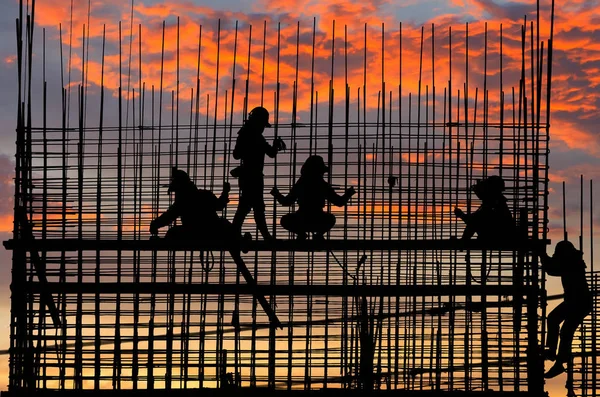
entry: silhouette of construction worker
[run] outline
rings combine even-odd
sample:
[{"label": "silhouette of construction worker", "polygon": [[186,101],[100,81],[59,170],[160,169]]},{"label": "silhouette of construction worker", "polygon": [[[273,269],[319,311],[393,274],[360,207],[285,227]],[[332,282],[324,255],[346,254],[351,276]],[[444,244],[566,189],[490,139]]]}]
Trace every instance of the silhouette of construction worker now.
[{"label": "silhouette of construction worker", "polygon": [[[165,238],[176,241],[183,240],[197,239],[218,240],[237,243],[232,245],[229,251],[238,269],[246,281],[254,290],[253,295],[259,302],[273,324],[277,327],[281,327],[281,323],[264,296],[259,293],[257,285],[255,281],[240,255],[239,244],[243,243],[237,229],[226,219],[219,217],[217,211],[223,210],[229,201],[228,194],[230,190],[229,184],[225,182],[223,192],[218,199],[211,191],[196,188],[186,172],[173,168],[168,193],[175,192],[175,199],[172,205],[162,214],[151,222],[150,227],[151,234],[156,235],[159,229],[172,223],[179,217],[182,225],[172,227],[166,234]],[[246,240],[251,236],[247,234]]]},{"label": "silhouette of construction worker", "polygon": [[151,222],[150,227],[151,234],[157,234],[159,229],[173,223],[177,218],[181,218],[181,225],[172,227],[166,234],[164,238],[175,239],[195,239],[200,238],[215,239],[229,235],[233,237],[234,230],[229,222],[218,215],[218,211],[223,210],[228,203],[230,187],[229,183],[225,183],[222,194],[218,198],[210,191],[197,188],[185,171],[173,168],[167,193],[175,193],[174,203],[162,214]]},{"label": "silhouette of construction worker", "polygon": [[274,159],[278,152],[285,149],[285,143],[279,138],[275,139],[272,146],[264,139],[263,132],[265,127],[271,127],[268,111],[262,107],[256,107],[250,113],[248,119],[239,131],[233,154],[234,159],[243,161],[240,166],[231,171],[231,176],[239,178],[240,195],[238,207],[233,220],[233,225],[240,230],[245,218],[253,209],[255,222],[264,239],[271,239],[265,217],[265,207],[263,195],[264,183],[263,171],[265,154]]},{"label": "silhouette of construction worker", "polygon": [[[583,320],[592,311],[593,298],[587,284],[585,273],[586,265],[582,257],[582,252],[576,249],[571,242],[565,240],[560,242],[556,245],[554,254],[551,258],[545,253],[540,254],[541,262],[544,270],[551,276],[560,276],[564,291],[564,300],[556,307],[550,313],[547,317],[547,323],[548,329],[546,358],[556,362],[545,374],[545,378],[552,378],[565,371],[563,364],[567,362],[571,355],[572,340],[577,327],[582,324]],[[556,352],[559,336],[560,332],[560,346]],[[559,333],[559,327],[562,322],[563,324]]]},{"label": "silhouette of construction worker", "polygon": [[305,240],[308,233],[313,233],[313,239],[323,239],[323,235],[329,231],[335,224],[336,220],[334,215],[323,210],[326,200],[339,207],[344,206],[355,193],[354,188],[348,188],[342,197],[338,195],[330,184],[324,180],[323,175],[329,171],[321,156],[313,155],[306,160],[301,169],[301,175],[287,196],[283,196],[276,187],[270,192],[281,205],[290,206],[297,201],[299,206],[297,212],[285,215],[281,219],[280,223],[287,230],[296,234],[299,240]]},{"label": "silhouette of construction worker", "polygon": [[455,207],[454,214],[466,224],[462,237],[462,239],[471,239],[476,232],[479,240],[490,241],[505,240],[514,238],[515,227],[513,218],[507,203],[507,200],[502,193],[505,189],[505,184],[503,179],[498,176],[492,176],[488,178],[480,181],[471,187],[476,196],[481,200],[481,205],[475,212],[469,215],[465,214],[461,209]]}]

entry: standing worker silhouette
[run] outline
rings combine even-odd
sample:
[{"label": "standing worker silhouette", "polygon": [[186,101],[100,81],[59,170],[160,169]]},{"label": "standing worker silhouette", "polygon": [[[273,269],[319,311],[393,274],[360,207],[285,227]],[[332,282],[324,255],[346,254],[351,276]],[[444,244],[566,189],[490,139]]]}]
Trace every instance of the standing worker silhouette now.
[{"label": "standing worker silhouette", "polygon": [[338,195],[330,184],[324,180],[323,176],[329,169],[321,156],[313,155],[306,160],[301,169],[301,175],[287,196],[283,196],[275,186],[271,193],[281,205],[290,206],[297,201],[299,208],[297,212],[284,215],[281,219],[281,225],[287,230],[297,234],[297,240],[305,240],[308,233],[313,233],[313,239],[322,240],[324,235],[335,225],[336,219],[333,214],[323,211],[326,200],[339,207],[344,206],[355,193],[355,189],[350,186],[342,196]]},{"label": "standing worker silhouette", "polygon": [[240,194],[238,207],[232,223],[240,232],[245,218],[252,209],[256,225],[265,240],[271,239],[265,217],[265,205],[263,196],[264,182],[263,168],[265,154],[274,159],[278,152],[285,149],[285,143],[279,138],[275,139],[272,146],[268,143],[263,135],[264,127],[271,127],[268,111],[262,107],[256,107],[250,113],[248,119],[239,131],[233,154],[234,159],[242,161],[241,165],[231,171],[231,175],[239,179]]},{"label": "standing worker silhouette", "polygon": [[[586,281],[585,270],[586,266],[582,256],[582,252],[576,249],[571,242],[564,240],[556,245],[554,255],[550,258],[545,252],[540,255],[541,262],[544,270],[551,276],[560,276],[564,291],[564,300],[556,307],[550,313],[547,317],[547,323],[548,329],[546,358],[556,362],[543,377],[552,378],[565,371],[563,364],[567,362],[571,356],[572,341],[577,327],[582,324],[583,320],[592,311],[593,298]],[[560,345],[557,355],[556,350],[560,334]],[[562,327],[558,328],[562,322]]]},{"label": "standing worker silhouette", "polygon": [[150,232],[154,235],[158,234],[158,229],[167,226],[180,217],[181,225],[172,227],[166,234],[165,238],[173,241],[192,240],[202,240],[225,241],[232,244],[229,251],[238,269],[248,284],[252,288],[254,296],[259,302],[274,326],[281,328],[281,324],[275,313],[263,295],[258,292],[257,284],[249,270],[243,261],[240,254],[240,245],[244,244],[238,231],[229,221],[219,216],[218,212],[225,208],[228,202],[229,184],[225,182],[223,192],[218,199],[211,191],[200,189],[192,182],[187,173],[174,167],[172,171],[168,192],[175,192],[175,199],[172,205],[162,214],[150,223]]},{"label": "standing worker silhouette", "polygon": [[515,229],[514,221],[505,197],[502,192],[505,190],[505,184],[503,179],[498,176],[490,176],[489,178],[479,181],[471,187],[476,196],[481,200],[481,206],[473,213],[469,215],[465,214],[461,209],[455,207],[454,214],[466,224],[462,237],[462,239],[471,239],[476,232],[479,240],[489,241],[506,240],[514,237]]}]

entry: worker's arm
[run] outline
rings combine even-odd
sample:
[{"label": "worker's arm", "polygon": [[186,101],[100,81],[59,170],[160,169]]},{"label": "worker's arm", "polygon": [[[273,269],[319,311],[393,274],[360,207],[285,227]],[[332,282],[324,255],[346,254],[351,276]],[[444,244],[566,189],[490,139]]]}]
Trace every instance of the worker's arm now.
[{"label": "worker's arm", "polygon": [[229,193],[231,189],[229,182],[225,182],[223,188],[223,190],[220,196],[216,201],[216,210],[219,211],[223,210],[227,205],[229,201]]},{"label": "worker's arm", "polygon": [[241,129],[238,133],[238,137],[237,137],[235,146],[233,151],[233,155],[234,159],[238,160],[242,158],[243,150],[242,148],[243,146],[241,137],[244,132]]},{"label": "worker's arm", "polygon": [[270,158],[274,158],[277,154],[278,152],[286,149],[286,147],[285,143],[282,139],[278,137],[274,139],[272,147],[263,137],[264,146],[264,150],[265,152]]},{"label": "worker's arm", "polygon": [[273,146],[268,143],[264,137],[262,137],[264,150],[267,156],[271,157],[269,158],[273,158],[277,155],[278,151],[277,147]]},{"label": "worker's arm", "polygon": [[557,262],[557,261],[550,257],[544,252],[539,254],[543,270],[549,275],[554,276],[561,276],[562,272],[560,266]]},{"label": "worker's arm", "polygon": [[455,206],[454,211],[455,216],[456,216],[464,222],[467,223],[468,219],[468,215],[461,209]]},{"label": "worker's arm", "polygon": [[293,205],[296,200],[295,187],[293,188],[287,196],[285,196],[279,192],[279,191],[275,186],[270,192],[274,197],[280,205],[287,206],[289,206]]},{"label": "worker's arm", "polygon": [[163,227],[168,225],[176,220],[178,216],[178,207],[174,202],[166,211],[151,222],[150,227],[150,234],[157,234],[159,229]]},{"label": "worker's arm", "polygon": [[328,184],[328,193],[327,198],[329,202],[336,206],[341,207],[346,205],[349,200],[355,193],[355,191],[353,187],[348,188],[342,196],[338,195],[332,187]]}]

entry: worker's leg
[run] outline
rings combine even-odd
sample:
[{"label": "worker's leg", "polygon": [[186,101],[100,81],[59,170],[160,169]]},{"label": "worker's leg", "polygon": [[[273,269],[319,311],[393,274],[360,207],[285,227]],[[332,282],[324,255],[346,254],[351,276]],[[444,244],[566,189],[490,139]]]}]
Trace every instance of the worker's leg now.
[{"label": "worker's leg", "polygon": [[[557,358],[555,364],[545,373],[544,377],[548,379],[553,378],[566,371],[560,357],[556,357],[556,348],[558,342],[559,328],[561,321],[567,323],[567,319],[569,315],[569,308],[565,302],[561,302],[547,317],[548,331],[546,344],[548,349],[547,355],[549,359]],[[562,329],[560,330],[561,338],[561,349],[566,348],[566,344],[563,348],[565,340],[563,338],[568,337],[568,335],[563,335]],[[570,349],[572,338],[572,334],[568,346],[570,354]]]},{"label": "worker's leg", "polygon": [[548,351],[548,358],[553,359],[556,357],[556,352],[558,341],[560,326],[561,322],[563,322],[568,314],[567,306],[563,301],[549,313],[547,317],[547,332],[546,347]]},{"label": "worker's leg", "polygon": [[264,240],[268,240],[273,239],[269,231],[266,221],[265,210],[265,206],[263,201],[254,207],[254,217],[256,225],[262,236]]},{"label": "worker's leg", "polygon": [[256,225],[264,240],[269,240],[272,238],[270,233],[266,221],[264,197],[263,199],[264,182],[262,178],[256,178],[252,184],[251,201],[251,205],[254,210],[254,217]]},{"label": "worker's leg", "polygon": [[216,239],[220,239],[232,242],[238,244],[241,240],[241,236],[238,231],[231,222],[224,218],[219,218],[218,222],[215,226],[214,231],[212,238]]},{"label": "worker's leg", "polygon": [[179,225],[171,228],[167,231],[165,235],[165,239],[176,240],[174,241],[188,240],[193,238],[195,236],[188,229],[181,225]]},{"label": "worker's leg", "polygon": [[336,223],[336,219],[334,215],[326,212],[324,212],[317,215],[313,218],[313,225],[311,225],[311,228],[314,232],[314,239],[323,239],[325,234],[331,230]]},{"label": "worker's leg", "polygon": [[465,228],[461,239],[471,239],[476,232],[479,239],[486,239],[486,226],[489,227],[489,225],[486,225],[486,216],[485,211],[480,208],[476,211],[469,215],[466,215],[465,220]]},{"label": "worker's leg", "polygon": [[212,235],[206,238],[216,239],[226,241],[232,244],[231,248],[235,250],[240,250],[244,253],[248,253],[248,245],[251,241],[251,236],[249,232],[244,236],[240,235],[239,230],[230,222],[224,218],[219,218],[217,223],[213,229]]},{"label": "worker's leg", "polygon": [[[470,221],[465,222],[465,228],[464,230],[461,238],[464,240],[468,240],[472,238],[476,232],[478,232],[478,231],[474,223],[469,220]],[[480,234],[478,233],[478,237],[480,237]]]},{"label": "worker's leg", "polygon": [[323,233],[324,234],[328,232],[333,228],[336,223],[336,219],[334,215],[326,212],[321,215],[321,220],[319,226],[320,228],[319,232]]},{"label": "worker's leg", "polygon": [[281,226],[285,229],[293,233],[297,234],[297,238],[300,240],[306,239],[306,232],[303,222],[302,215],[297,213],[291,213],[283,216],[280,221]]},{"label": "worker's leg", "polygon": [[584,306],[574,307],[570,305],[569,309],[564,322],[560,330],[560,344],[557,356],[557,362],[566,363],[569,359],[571,355],[572,341],[576,330],[581,324],[586,316],[591,312],[591,308],[586,305]]},{"label": "worker's leg", "polygon": [[235,214],[233,220],[232,224],[239,234],[241,234],[242,225],[246,217],[251,210],[251,206],[248,199],[244,195],[244,193],[241,193],[239,199],[238,206]]}]

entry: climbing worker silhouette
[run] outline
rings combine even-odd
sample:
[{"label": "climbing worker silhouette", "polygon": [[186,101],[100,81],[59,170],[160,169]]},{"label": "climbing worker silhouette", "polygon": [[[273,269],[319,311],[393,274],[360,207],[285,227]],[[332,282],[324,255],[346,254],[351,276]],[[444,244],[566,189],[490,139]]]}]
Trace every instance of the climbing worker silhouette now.
[{"label": "climbing worker silhouette", "polygon": [[[548,314],[547,319],[548,330],[546,358],[556,362],[543,377],[552,378],[565,371],[563,364],[567,362],[571,355],[572,340],[577,327],[582,324],[583,320],[592,311],[593,298],[587,284],[585,273],[586,265],[582,257],[582,252],[576,249],[571,242],[564,240],[556,245],[554,254],[551,258],[544,252],[540,256],[543,269],[551,276],[560,276],[564,292],[564,300]],[[559,327],[561,322],[564,324],[560,328],[560,346],[556,352],[559,336]]]},{"label": "climbing worker silhouette", "polygon": [[248,285],[252,287],[254,296],[259,302],[273,324],[277,327],[281,327],[281,324],[265,297],[257,292],[257,285],[251,274],[240,255],[240,247],[245,245],[248,241],[243,241],[237,229],[226,219],[219,217],[217,212],[225,208],[229,200],[228,196],[230,189],[229,184],[225,183],[222,195],[218,198],[210,191],[197,188],[186,172],[173,167],[168,192],[175,192],[175,200],[167,210],[150,223],[150,234],[157,235],[159,229],[174,222],[177,218],[181,218],[181,225],[172,227],[166,234],[165,238],[173,241],[190,240],[202,240],[225,241],[231,243],[229,251],[238,269],[242,274]]},{"label": "climbing worker silhouette", "polygon": [[479,240],[488,241],[506,240],[514,237],[515,229],[514,221],[505,197],[502,192],[505,190],[505,182],[500,176],[492,176],[486,179],[478,181],[471,188],[475,194],[481,201],[480,207],[473,213],[469,215],[464,213],[460,208],[454,208],[454,214],[466,224],[462,237],[462,239],[471,239],[476,232]]},{"label": "climbing worker silhouette", "polygon": [[265,240],[271,239],[265,217],[265,205],[263,196],[264,182],[263,168],[265,154],[272,158],[276,156],[278,152],[286,148],[285,143],[279,138],[275,139],[272,146],[268,143],[263,135],[264,127],[271,127],[268,111],[262,107],[256,107],[250,112],[249,117],[238,133],[233,155],[234,159],[242,161],[241,165],[231,171],[231,175],[239,179],[240,195],[238,207],[232,223],[240,232],[245,218],[252,208],[256,225]]},{"label": "climbing worker silhouette", "polygon": [[297,212],[285,215],[281,219],[280,223],[287,230],[296,234],[298,240],[305,240],[308,233],[313,233],[313,239],[322,240],[324,235],[335,225],[336,219],[333,214],[323,211],[326,200],[339,207],[344,206],[355,193],[354,187],[348,188],[342,197],[338,195],[330,184],[323,179],[323,174],[329,171],[321,156],[313,155],[306,160],[301,169],[301,175],[287,196],[282,195],[275,186],[270,192],[281,205],[290,206],[297,201],[299,208]]}]

